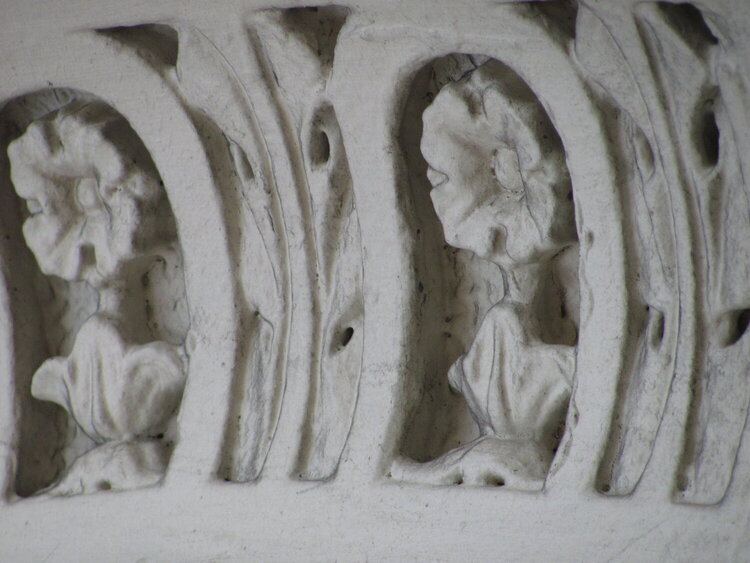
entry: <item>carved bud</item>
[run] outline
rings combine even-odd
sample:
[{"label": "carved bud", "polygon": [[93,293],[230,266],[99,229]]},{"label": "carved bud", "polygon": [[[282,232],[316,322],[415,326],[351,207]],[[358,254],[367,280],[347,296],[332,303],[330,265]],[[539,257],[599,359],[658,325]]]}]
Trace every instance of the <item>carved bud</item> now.
[{"label": "carved bud", "polygon": [[78,333],[71,355],[67,357],[55,357],[44,362],[34,375],[32,382],[32,393],[36,398],[57,403],[67,409],[84,432],[97,443],[158,435],[162,432],[179,405],[185,381],[183,360],[178,347],[162,342],[134,345],[127,343],[114,325],[99,315],[94,315],[87,320]]}]

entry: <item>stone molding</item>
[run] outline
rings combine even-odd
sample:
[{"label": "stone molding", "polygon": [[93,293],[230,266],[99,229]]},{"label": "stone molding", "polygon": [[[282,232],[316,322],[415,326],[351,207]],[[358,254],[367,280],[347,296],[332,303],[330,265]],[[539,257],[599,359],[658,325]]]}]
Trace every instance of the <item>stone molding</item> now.
[{"label": "stone molding", "polygon": [[750,247],[749,6],[737,0],[685,3],[607,0],[487,3],[459,2],[343,2],[312,7],[283,2],[220,2],[213,5],[164,0],[141,6],[107,2],[77,2],[77,8],[0,1],[0,228],[0,529],[0,552],[10,560],[103,558],[240,559],[656,560],[746,557],[750,464],[745,427],[750,401]]}]

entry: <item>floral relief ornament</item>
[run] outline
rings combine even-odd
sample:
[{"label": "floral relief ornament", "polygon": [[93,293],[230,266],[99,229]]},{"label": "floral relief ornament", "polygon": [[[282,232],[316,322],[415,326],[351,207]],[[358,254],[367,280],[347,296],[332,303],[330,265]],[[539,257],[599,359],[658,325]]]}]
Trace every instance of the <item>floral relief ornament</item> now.
[{"label": "floral relief ornament", "polygon": [[23,234],[43,273],[58,276],[69,281],[85,280],[97,288],[116,278],[123,264],[143,253],[159,229],[157,210],[165,198],[158,174],[148,154],[125,119],[100,101],[76,101],[32,123],[23,135],[10,144],[8,150],[11,166],[11,179],[18,195],[26,201],[29,215],[23,226]]},{"label": "floral relief ornament", "polygon": [[182,355],[179,347],[163,342],[134,345],[125,341],[115,324],[100,315],[94,315],[87,320],[78,333],[72,353],[66,357],[57,357],[46,360],[35,373],[32,383],[32,393],[36,398],[57,403],[68,411],[82,430],[96,443],[117,440],[130,440],[157,436],[164,433],[167,424],[179,405],[185,381]]},{"label": "floral relief ornament", "polygon": [[[127,466],[127,471],[114,471],[115,475],[106,479],[107,489],[123,489],[154,484],[160,480],[166,467],[167,447],[160,441],[179,406],[185,382],[184,356],[180,347],[163,342],[135,345],[126,341],[114,323],[101,315],[95,314],[86,321],[78,333],[70,356],[47,359],[40,367],[32,379],[32,395],[38,399],[55,402],[67,410],[81,430],[98,445],[76,460],[53,490],[53,494],[71,494],[85,492],[88,488],[101,488],[102,474],[113,473],[113,467]],[[94,483],[86,487],[87,478]]]},{"label": "floral relief ornament", "polygon": [[164,437],[179,406],[185,382],[186,362],[182,347],[160,341],[136,344],[125,337],[140,332],[123,326],[128,305],[120,299],[125,282],[124,266],[173,242],[174,226],[159,176],[145,148],[125,119],[104,103],[79,99],[30,124],[23,134],[8,146],[13,186],[27,204],[29,214],[23,225],[23,234],[43,273],[72,281],[84,280],[99,291],[99,311],[85,321],[78,331],[70,355],[47,359],[32,376],[32,396],[59,404],[69,412],[78,427],[94,446],[76,458],[57,482],[47,489],[48,494],[67,495],[99,490],[126,489],[156,484],[164,474],[172,442]]},{"label": "floral relief ornament", "polygon": [[479,438],[425,464],[399,458],[391,469],[393,478],[447,484],[453,483],[506,485],[517,489],[536,490],[542,487],[556,448],[568,408],[575,365],[575,347],[545,343],[539,336],[539,321],[532,313],[542,277],[549,275],[549,260],[576,241],[571,185],[562,148],[544,111],[526,85],[509,69],[492,59],[460,80],[444,86],[423,114],[422,152],[428,164],[428,177],[433,187],[430,194],[448,243],[499,265],[507,288],[503,299],[487,312],[468,351],[448,370],[449,385],[463,396],[479,429]]},{"label": "floral relief ornament", "polygon": [[554,141],[558,137],[538,101],[517,76],[498,62],[492,60],[479,67],[463,80],[444,86],[423,114],[424,127],[421,148],[429,167],[427,174],[433,188],[430,193],[436,211],[443,227],[446,241],[454,247],[467,249],[509,271],[521,265],[541,262],[576,240],[571,187],[564,153]]}]

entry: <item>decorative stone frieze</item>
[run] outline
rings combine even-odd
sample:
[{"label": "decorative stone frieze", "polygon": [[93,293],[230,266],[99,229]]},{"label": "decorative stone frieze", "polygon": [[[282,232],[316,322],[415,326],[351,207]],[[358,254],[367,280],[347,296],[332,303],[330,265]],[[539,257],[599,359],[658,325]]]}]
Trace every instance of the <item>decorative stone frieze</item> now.
[{"label": "decorative stone frieze", "polygon": [[148,3],[25,3],[0,0],[0,483],[0,555],[9,560],[149,559],[688,560],[749,558],[750,456],[745,428],[750,404],[750,96],[750,6],[738,0],[686,3],[598,0],[484,3],[362,1],[308,6],[286,2]]}]

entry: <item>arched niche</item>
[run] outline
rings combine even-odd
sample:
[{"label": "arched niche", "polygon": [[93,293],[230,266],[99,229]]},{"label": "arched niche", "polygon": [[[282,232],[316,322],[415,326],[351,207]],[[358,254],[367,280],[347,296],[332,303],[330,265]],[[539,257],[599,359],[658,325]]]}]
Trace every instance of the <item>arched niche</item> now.
[{"label": "arched niche", "polygon": [[[578,340],[578,356],[573,395],[580,417],[571,438],[562,440],[570,447],[569,461],[555,478],[590,484],[605,436],[600,431],[608,415],[622,361],[621,337],[625,330],[626,295],[620,202],[602,119],[567,50],[573,27],[553,33],[526,16],[529,6],[503,5],[494,8],[506,23],[502,37],[494,33],[489,22],[465,13],[461,20],[473,33],[458,33],[436,19],[417,24],[397,25],[398,33],[385,24],[369,27],[364,21],[362,32],[349,34],[340,49],[339,65],[344,69],[364,64],[360,57],[345,57],[348,50],[355,51],[360,41],[385,41],[374,67],[373,78],[358,87],[376,102],[346,107],[344,95],[338,96],[342,129],[349,138],[353,177],[366,174],[381,184],[394,183],[376,202],[361,186],[358,196],[366,256],[365,271],[398,276],[402,293],[394,308],[386,311],[376,289],[366,296],[366,309],[379,303],[384,315],[402,329],[400,345],[389,352],[391,370],[382,374],[382,349],[376,359],[366,344],[360,405],[350,438],[348,467],[358,471],[376,450],[381,456],[369,468],[377,474],[388,476],[390,461],[403,455],[406,435],[419,410],[427,386],[442,386],[450,419],[461,421],[451,429],[443,420],[437,434],[442,435],[431,448],[434,453],[460,440],[461,427],[472,432],[465,409],[438,380],[446,375],[435,371],[433,354],[458,356],[461,347],[445,350],[443,328],[425,326],[419,307],[425,296],[425,282],[420,277],[420,247],[427,244],[441,252],[441,242],[436,234],[430,243],[424,243],[418,215],[432,213],[428,194],[416,194],[412,181],[417,175],[423,189],[427,179],[409,168],[402,141],[410,95],[428,75],[432,61],[457,53],[481,54],[504,63],[522,79],[539,100],[563,143],[574,192],[578,235],[580,242],[581,324]],[[380,115],[383,121],[371,134],[393,151],[393,160],[380,170],[367,161],[368,148],[359,146],[352,132],[373,122],[373,115]],[[401,213],[386,233],[380,229],[383,205],[395,205]],[[402,243],[398,254],[380,252],[380,240],[389,241],[398,235]],[[343,79],[336,83],[334,91],[346,89]],[[406,450],[413,454],[420,446],[406,444]],[[445,369],[451,358],[438,360]],[[368,377],[368,370],[376,370],[378,377]],[[397,67],[380,62],[398,60]],[[412,144],[420,136],[411,130]],[[433,220],[433,233],[439,231]]]},{"label": "arched niche", "polygon": [[[170,468],[200,476],[212,474],[218,462],[219,443],[226,414],[219,408],[212,411],[217,418],[201,416],[201,404],[226,405],[236,345],[225,337],[234,334],[233,287],[220,198],[212,189],[211,175],[202,146],[190,121],[159,75],[135,56],[113,46],[111,42],[92,33],[81,32],[53,41],[28,61],[26,80],[15,80],[13,91],[0,91],[0,99],[7,102],[29,93],[47,91],[54,98],[69,92],[96,98],[123,118],[143,145],[158,172],[171,208],[184,263],[190,330],[184,334],[184,353],[189,365],[186,388],[175,425],[176,452],[171,457]],[[44,353],[38,344],[31,344],[32,352],[17,344],[17,331],[24,330],[38,343],[42,337],[35,316],[13,319],[11,292],[21,276],[33,274],[32,258],[23,247],[18,214],[5,227],[21,250],[3,252],[3,355],[2,384],[9,392],[3,394],[2,442],[10,445],[4,454],[3,480],[7,498],[14,498],[17,492],[28,494],[52,481],[61,466],[47,450],[52,444],[39,442],[45,460],[39,477],[18,488],[16,483],[19,470],[18,451],[24,439],[20,419],[24,417],[25,399],[18,401],[15,389],[27,385],[33,365],[43,359]],[[71,63],[63,68],[55,63],[62,42]],[[15,371],[20,357],[25,364],[26,380],[16,378]],[[56,417],[53,406],[52,413],[42,413],[40,424],[50,426],[47,416]],[[194,373],[212,373],[212,381],[201,381]],[[23,267],[14,272],[12,260],[19,255]],[[197,411],[196,417],[187,414],[193,409]],[[12,197],[5,188],[3,197]]]},{"label": "arched niche", "polygon": [[[479,431],[465,398],[449,386],[447,375],[452,365],[470,351],[484,317],[500,302],[524,302],[523,321],[534,325],[532,337],[541,344],[576,347],[578,323],[578,242],[576,238],[572,190],[560,140],[532,91],[513,71],[495,59],[475,54],[453,54],[430,61],[415,75],[404,110],[400,138],[407,169],[417,235],[416,266],[421,328],[417,342],[424,359],[425,382],[423,394],[406,433],[401,454],[419,461],[428,461],[479,438]],[[486,244],[470,237],[503,236],[505,241],[489,243],[511,262],[513,250],[529,244],[532,233],[511,231],[524,210],[516,206],[513,200],[527,201],[526,210],[538,204],[541,198],[556,198],[555,214],[566,214],[565,225],[556,225],[566,233],[559,242],[547,242],[553,246],[529,264],[517,263],[505,267],[469,248]],[[509,117],[516,120],[526,111],[528,125],[539,128],[532,132],[523,125],[504,129],[502,107],[488,107],[491,98],[481,98],[481,88],[494,89],[495,93],[524,106],[522,111]],[[448,225],[436,214],[439,199],[430,193],[449,181],[455,185],[450,190],[454,205],[467,204],[473,219],[451,219]],[[487,197],[478,193],[484,185],[496,191],[495,197],[509,199],[491,213],[504,215],[478,226]],[[539,150],[535,166],[549,168],[532,172],[517,169],[515,161]],[[530,210],[528,218],[539,224],[542,208]],[[562,432],[557,429],[548,446],[556,450]],[[489,127],[499,128],[493,136],[511,135],[501,141],[483,132]],[[545,180],[535,183],[527,174],[545,174]],[[446,222],[453,211],[442,209]],[[555,184],[548,195],[540,195],[551,184]],[[432,163],[427,163],[425,151],[431,152]],[[493,409],[493,405],[481,405],[480,410]],[[501,230],[492,236],[492,228]]]}]

